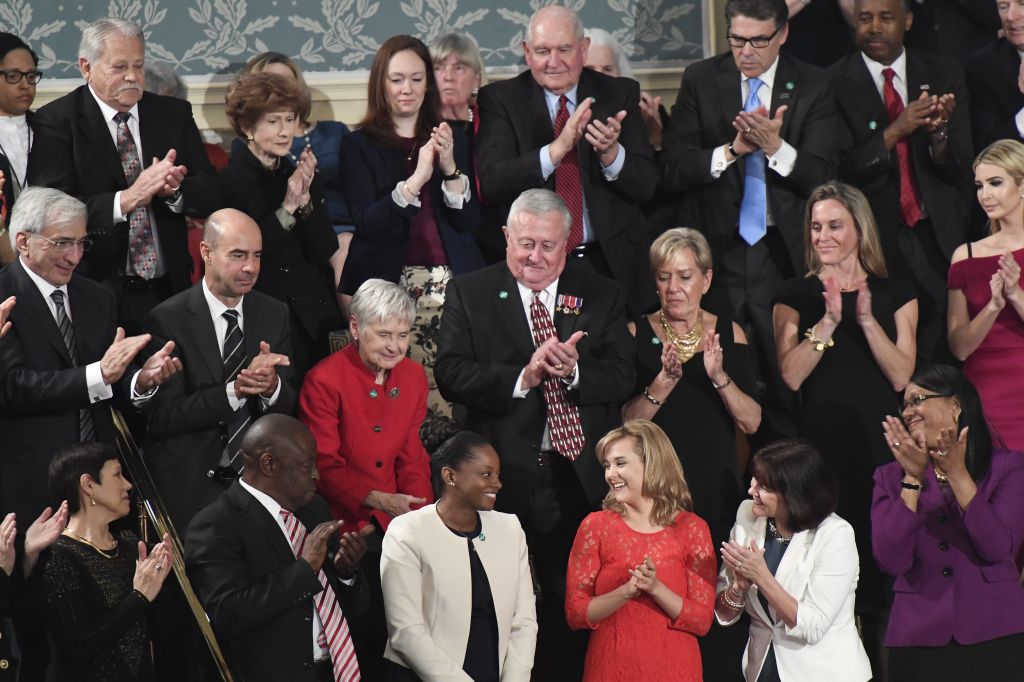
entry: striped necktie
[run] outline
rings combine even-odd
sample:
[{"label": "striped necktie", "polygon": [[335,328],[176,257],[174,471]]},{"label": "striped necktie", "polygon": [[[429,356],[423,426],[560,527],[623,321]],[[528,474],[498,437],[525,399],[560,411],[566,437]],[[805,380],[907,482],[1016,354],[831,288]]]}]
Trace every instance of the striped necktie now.
[{"label": "striped necktie", "polygon": [[[68,350],[72,363],[75,367],[79,367],[79,362],[73,327],[64,307],[64,292],[55,289],[50,295],[55,305],[57,324],[61,335]],[[88,408],[79,409],[79,421],[80,439],[84,442],[90,442],[96,440],[95,426],[91,412]]]},{"label": "striped necktie", "polygon": [[[235,380],[240,371],[245,367],[247,359],[245,349],[244,335],[239,325],[239,314],[237,310],[227,309],[222,314],[228,325],[223,348],[224,383],[227,384]],[[228,425],[227,442],[223,457],[229,466],[241,475],[244,464],[239,452],[242,438],[251,420],[248,401],[236,413]]]},{"label": "striped necktie", "polygon": [[[572,224],[568,240],[566,244],[566,251],[570,251],[582,242],[584,229],[583,224],[584,198],[578,152],[575,146],[563,157],[561,163],[555,168],[555,191],[566,203],[572,216]],[[557,113],[553,124],[555,139],[559,136],[570,116],[567,106],[568,98],[564,94],[559,97]]]}]

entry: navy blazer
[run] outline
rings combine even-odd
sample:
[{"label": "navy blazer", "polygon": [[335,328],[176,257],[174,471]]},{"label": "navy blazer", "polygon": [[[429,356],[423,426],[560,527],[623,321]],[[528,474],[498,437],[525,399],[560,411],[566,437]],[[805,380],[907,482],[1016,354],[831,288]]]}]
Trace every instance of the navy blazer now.
[{"label": "navy blazer", "polygon": [[[403,268],[410,221],[421,208],[410,204],[403,208],[394,203],[391,195],[397,183],[409,176],[405,153],[401,148],[383,146],[371,139],[365,130],[358,130],[344,137],[341,144],[341,177],[345,195],[356,229],[343,272],[340,291],[352,295],[365,280],[375,277],[397,282]],[[442,173],[436,168],[434,174],[423,190],[431,193],[435,219],[448,263],[456,275],[480,268],[485,264],[472,236],[480,216],[479,205],[473,191],[471,178],[471,197],[460,210],[446,206],[442,193]],[[469,145],[464,132],[455,126],[453,132],[454,156],[458,168],[468,173],[470,168]]]}]

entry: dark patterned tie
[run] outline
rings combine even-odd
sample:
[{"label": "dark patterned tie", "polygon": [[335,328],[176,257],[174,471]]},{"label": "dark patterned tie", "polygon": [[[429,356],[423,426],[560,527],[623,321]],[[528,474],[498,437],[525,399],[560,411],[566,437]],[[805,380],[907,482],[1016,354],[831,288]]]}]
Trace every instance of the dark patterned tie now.
[{"label": "dark patterned tie", "polygon": [[[132,211],[128,217],[129,227],[129,259],[132,270],[136,275],[145,279],[152,279],[155,275],[157,266],[155,241],[148,207],[142,206]],[[126,180],[129,186],[139,177],[142,167],[137,147],[128,125],[131,115],[126,112],[119,112],[114,118],[117,124],[116,135],[116,143]]]},{"label": "dark patterned tie", "polygon": [[[923,217],[917,186],[909,156],[910,152],[909,138],[903,138],[897,142],[896,148],[900,178],[900,207],[901,217],[907,226],[912,227]],[[883,69],[884,82],[884,100],[890,123],[894,122],[904,110],[905,105],[893,82],[895,71],[891,68]]]},{"label": "dark patterned tie", "polygon": [[[583,238],[583,192],[577,148],[574,146],[563,158],[560,164],[555,170],[555,191],[566,202],[572,216],[572,224],[566,248],[567,252],[579,246]],[[559,97],[559,105],[554,122],[554,134],[556,138],[560,135],[570,116],[567,107],[568,98],[564,94]]]},{"label": "dark patterned tie", "polygon": [[[239,314],[237,310],[229,309],[222,314],[228,324],[223,349],[224,379],[225,384],[233,382],[246,363],[244,336],[239,324]],[[228,439],[224,454],[229,466],[241,474],[244,466],[243,460],[240,456],[240,444],[251,419],[248,401],[235,414],[228,426]]]},{"label": "dark patterned tie", "polygon": [[[79,366],[78,356],[73,327],[64,307],[64,293],[58,289],[49,294],[55,305],[57,322],[60,333],[68,350],[72,363],[75,367]],[[80,439],[84,442],[90,442],[96,439],[95,427],[91,413],[88,408],[79,409],[79,419]]]},{"label": "dark patterned tie", "polygon": [[[579,455],[585,443],[585,439],[580,420],[578,407],[568,399],[567,388],[559,377],[548,375],[542,380],[543,392],[547,410],[547,422],[552,448],[568,459],[575,460]],[[556,334],[550,314],[541,300],[539,291],[535,291],[533,301],[530,308],[534,342],[537,347]]]}]

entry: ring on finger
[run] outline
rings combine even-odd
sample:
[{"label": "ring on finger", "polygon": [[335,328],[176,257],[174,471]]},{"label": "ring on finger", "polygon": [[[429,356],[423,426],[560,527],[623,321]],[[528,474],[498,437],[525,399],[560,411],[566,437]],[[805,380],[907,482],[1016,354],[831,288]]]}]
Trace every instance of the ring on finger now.
[{"label": "ring on finger", "polygon": [[937,455],[941,457],[945,457],[948,455],[948,451],[944,449],[941,449],[936,452]]},{"label": "ring on finger", "polygon": [[893,443],[893,444],[895,447],[899,447],[900,445],[900,441],[896,440]]},{"label": "ring on finger", "polygon": [[746,127],[744,131],[745,134],[750,134],[748,133],[752,132],[752,128],[748,127]]}]

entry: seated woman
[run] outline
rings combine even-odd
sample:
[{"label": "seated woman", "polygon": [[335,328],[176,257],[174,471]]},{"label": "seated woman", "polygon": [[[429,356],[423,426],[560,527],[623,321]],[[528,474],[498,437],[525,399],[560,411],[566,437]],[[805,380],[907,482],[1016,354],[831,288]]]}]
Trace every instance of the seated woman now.
[{"label": "seated woman", "polygon": [[107,445],[92,442],[73,445],[56,454],[50,465],[48,475],[51,492],[57,499],[66,498],[70,515],[67,527],[51,548],[51,555],[43,570],[44,589],[48,607],[48,624],[54,645],[53,665],[56,681],[138,681],[155,679],[147,623],[149,608],[172,569],[170,542],[167,536],[147,554],[145,543],[122,537],[114,538],[109,524],[130,514],[130,484],[123,476],[116,452]]},{"label": "seated woman", "polygon": [[305,97],[293,83],[280,75],[262,73],[243,76],[230,90],[227,99],[227,115],[236,133],[247,141],[245,145],[236,147],[229,166],[221,172],[228,205],[246,213],[259,224],[263,241],[261,269],[255,288],[286,303],[290,310],[292,353],[291,362],[292,376],[299,380],[312,365],[329,353],[329,334],[343,326],[335,295],[329,261],[339,246],[326,211],[320,176],[315,173],[317,160],[310,148],[303,151],[295,164],[290,158],[294,129],[300,113],[309,109]]},{"label": "seated woman", "polygon": [[719,576],[715,615],[720,625],[733,625],[744,611],[750,616],[749,640],[742,663],[746,682],[800,682],[819,679],[834,682],[864,682],[872,677],[870,664],[858,634],[854,613],[854,601],[859,569],[857,550],[852,527],[834,513],[837,503],[837,482],[817,451],[805,441],[790,439],[770,444],[754,454],[749,499],[740,505],[730,541],[722,545],[723,566]]},{"label": "seated woman", "polygon": [[388,623],[389,638],[385,656],[389,680],[461,680],[467,682],[529,682],[533,665],[537,633],[534,590],[525,535],[515,515],[492,511],[501,488],[499,456],[482,436],[463,430],[448,438],[433,455],[432,466],[441,491],[438,502],[394,519],[385,536],[380,570]]},{"label": "seated woman", "polygon": [[672,445],[661,428],[646,420],[633,420],[607,434],[596,445],[597,457],[604,467],[609,490],[601,511],[589,514],[580,526],[569,558],[566,605],[566,620],[573,629],[591,629],[584,673],[584,681],[658,680],[699,681],[703,679],[698,637],[707,633],[712,621],[715,557],[707,524],[692,512],[691,493]]},{"label": "seated woman", "polygon": [[357,227],[339,291],[350,296],[368,278],[380,278],[401,284],[417,302],[411,357],[425,367],[430,391],[428,405],[432,413],[450,415],[450,406],[438,393],[433,377],[436,348],[435,338],[446,286],[451,277],[484,265],[472,234],[479,221],[479,207],[473,195],[467,142],[463,130],[441,121],[439,93],[429,52],[420,40],[402,34],[388,39],[379,49],[372,65],[368,86],[368,110],[359,128],[342,141],[342,184]]},{"label": "seated woman", "polygon": [[885,641],[889,654],[889,679],[902,682],[1018,679],[1020,672],[1020,653],[1024,647],[1024,596],[1014,558],[1024,542],[1024,454],[993,446],[978,392],[960,371],[942,364],[917,371],[905,389],[901,420],[890,416],[882,426],[895,461],[876,469],[871,519],[874,556],[882,570],[895,577],[893,604]]}]

